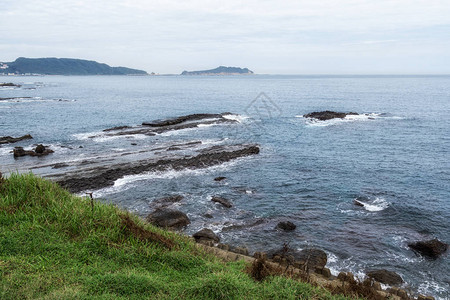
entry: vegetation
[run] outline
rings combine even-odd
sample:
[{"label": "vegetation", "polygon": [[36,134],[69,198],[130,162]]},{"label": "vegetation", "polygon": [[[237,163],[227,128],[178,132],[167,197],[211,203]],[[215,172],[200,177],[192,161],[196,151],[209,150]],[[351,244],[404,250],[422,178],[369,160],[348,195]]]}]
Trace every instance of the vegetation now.
[{"label": "vegetation", "polygon": [[5,73],[20,73],[18,74],[33,73],[51,75],[127,75],[131,74],[138,75],[146,75],[147,72],[140,70],[133,69],[122,67],[110,67],[109,65],[93,61],[77,59],[63,58],[29,58],[19,57],[14,62],[8,63],[9,68],[2,71]]},{"label": "vegetation", "polygon": [[0,299],[131,299],[344,299],[342,296],[333,296],[327,291],[299,281],[280,276],[269,276],[259,283],[244,272],[246,267],[243,262],[225,263],[203,252],[187,237],[151,226],[140,219],[113,206],[75,196],[53,183],[30,174],[23,175],[13,174],[7,179],[0,179]]}]

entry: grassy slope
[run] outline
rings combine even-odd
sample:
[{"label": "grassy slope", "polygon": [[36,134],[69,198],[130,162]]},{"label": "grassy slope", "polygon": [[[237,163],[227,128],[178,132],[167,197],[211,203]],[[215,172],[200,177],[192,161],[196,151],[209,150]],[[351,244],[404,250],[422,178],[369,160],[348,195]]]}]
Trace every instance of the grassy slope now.
[{"label": "grassy slope", "polygon": [[0,299],[24,299],[28,298],[61,299],[149,299],[336,299],[345,298],[330,295],[327,291],[296,281],[282,277],[273,277],[261,283],[254,282],[245,272],[243,263],[224,263],[199,251],[188,238],[153,227],[132,216],[133,220],[149,230],[173,240],[176,245],[171,251],[159,244],[136,238],[125,227],[120,216],[127,213],[113,206],[95,202],[93,211],[89,200],[74,196],[51,182],[29,175],[13,175],[0,185]]}]

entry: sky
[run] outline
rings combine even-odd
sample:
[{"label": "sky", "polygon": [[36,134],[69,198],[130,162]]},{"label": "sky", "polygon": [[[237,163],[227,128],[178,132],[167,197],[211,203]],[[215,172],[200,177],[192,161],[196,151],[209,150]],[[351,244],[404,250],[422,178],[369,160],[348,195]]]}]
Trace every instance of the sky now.
[{"label": "sky", "polygon": [[180,73],[184,70],[198,70],[211,69],[221,65],[228,66],[247,67],[259,74],[450,74],[450,0],[312,0],[308,1],[300,0],[257,1],[215,0],[154,1],[150,0],[0,0],[0,61],[8,62],[20,57],[62,57],[94,60],[114,66],[125,66],[158,73]]}]

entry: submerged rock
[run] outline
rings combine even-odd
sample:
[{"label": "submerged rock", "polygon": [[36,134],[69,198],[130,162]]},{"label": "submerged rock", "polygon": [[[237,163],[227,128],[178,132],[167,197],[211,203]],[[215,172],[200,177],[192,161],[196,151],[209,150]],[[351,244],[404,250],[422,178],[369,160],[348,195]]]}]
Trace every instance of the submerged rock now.
[{"label": "submerged rock", "polygon": [[437,239],[431,239],[433,240],[424,241],[420,241],[413,243],[409,243],[408,246],[415,251],[424,256],[434,259],[438,258],[441,255],[447,251],[448,245],[448,244],[442,242]]},{"label": "submerged rock", "polygon": [[194,234],[193,236],[197,243],[198,242],[205,242],[211,241],[217,243],[221,240],[220,239],[212,230],[205,228],[203,228],[203,229]]},{"label": "submerged rock", "polygon": [[15,143],[24,140],[28,139],[32,139],[32,136],[29,134],[27,134],[20,137],[15,138],[10,136],[8,136],[0,137],[0,145],[2,144]]},{"label": "submerged rock", "polygon": [[364,207],[364,204],[357,200],[354,200],[353,204],[354,202],[354,205],[362,207]]},{"label": "submerged rock", "polygon": [[226,179],[227,178],[223,176],[219,176],[219,177],[214,178],[214,181],[222,181]]},{"label": "submerged rock", "polygon": [[228,200],[222,197],[218,196],[213,196],[211,200],[211,201],[222,204],[223,206],[227,208],[231,208],[232,207],[232,203]]},{"label": "submerged rock", "polygon": [[343,112],[326,111],[323,111],[319,112],[312,112],[305,115],[303,116],[306,118],[312,118],[317,119],[323,121],[332,119],[336,118],[340,118],[342,119],[346,117],[348,115],[358,115],[358,113],[352,112],[345,113]]},{"label": "submerged rock", "polygon": [[287,222],[279,222],[275,228],[276,229],[277,229],[285,231],[291,231],[296,229],[296,225],[289,221],[285,221]]},{"label": "submerged rock", "polygon": [[151,201],[151,206],[164,207],[168,206],[174,203],[179,202],[184,199],[184,196],[180,195],[172,195],[170,196],[164,197],[153,201],[152,203]]},{"label": "submerged rock", "polygon": [[190,224],[190,221],[186,214],[180,211],[172,209],[162,208],[158,208],[147,216],[146,220],[150,223],[156,226],[164,228],[175,229],[180,229]]},{"label": "submerged rock", "polygon": [[367,276],[381,283],[391,285],[399,285],[403,283],[403,280],[400,275],[392,271],[384,270],[386,269],[381,269],[379,270],[375,270],[367,272]]},{"label": "submerged rock", "polygon": [[21,85],[12,83],[0,83],[0,87],[21,87]]}]

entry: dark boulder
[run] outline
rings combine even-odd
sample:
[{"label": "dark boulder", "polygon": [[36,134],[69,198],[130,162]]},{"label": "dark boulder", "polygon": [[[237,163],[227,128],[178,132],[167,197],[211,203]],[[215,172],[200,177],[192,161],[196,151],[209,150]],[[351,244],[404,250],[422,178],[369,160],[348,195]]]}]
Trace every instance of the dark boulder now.
[{"label": "dark boulder", "polygon": [[287,222],[279,222],[275,228],[276,229],[286,231],[291,231],[296,229],[296,225],[289,221],[285,221]]},{"label": "dark boulder", "polygon": [[297,251],[286,246],[282,248],[268,253],[268,257],[272,259],[276,257],[284,258],[291,263],[300,268],[313,271],[317,269],[321,269],[324,268],[327,262],[327,255],[323,250],[315,248],[308,248],[301,251]]},{"label": "dark boulder", "polygon": [[221,240],[220,239],[212,230],[205,228],[203,228],[203,229],[194,234],[193,236],[197,243],[198,242],[207,242],[211,241],[217,243]]},{"label": "dark boulder", "polygon": [[0,83],[0,87],[21,87],[21,85],[12,83]]},{"label": "dark boulder", "polygon": [[342,119],[346,117],[348,115],[358,115],[358,113],[352,112],[345,113],[343,112],[326,111],[322,111],[320,112],[314,112],[304,115],[305,118],[312,118],[317,119],[323,121],[332,119],[336,118],[340,118]]},{"label": "dark boulder", "polygon": [[222,204],[223,206],[227,208],[231,208],[232,207],[232,203],[228,200],[222,197],[218,196],[213,196],[211,200],[211,201]]},{"label": "dark boulder", "polygon": [[413,243],[409,243],[408,246],[415,251],[424,256],[434,259],[438,258],[441,255],[446,252],[448,248],[448,244],[442,242],[437,239],[433,239],[433,240],[424,241],[420,241]]},{"label": "dark boulder", "polygon": [[147,216],[146,220],[150,223],[156,226],[164,228],[175,229],[180,229],[188,225],[190,221],[186,214],[180,211],[171,209],[163,208],[158,208]]},{"label": "dark boulder", "polygon": [[223,176],[219,176],[219,177],[214,178],[214,181],[222,181],[226,179],[227,178]]},{"label": "dark boulder", "polygon": [[42,144],[38,144],[40,145],[37,145],[34,151],[39,154],[40,154],[44,153],[46,149],[45,146],[42,145]]},{"label": "dark boulder", "polygon": [[143,122],[142,125],[147,126],[153,127],[157,127],[170,126],[180,124],[185,122],[192,121],[207,119],[214,118],[222,118],[222,114],[204,114],[200,113],[202,114],[194,114],[182,116],[174,118],[172,118],[161,120],[156,120],[149,122]]},{"label": "dark boulder", "polygon": [[27,155],[32,156],[44,156],[54,152],[53,150],[46,148],[42,145],[38,145],[35,149],[36,150],[24,150],[23,147],[15,147],[13,151],[13,155],[15,158],[25,156]]},{"label": "dark boulder", "polygon": [[15,143],[23,140],[32,139],[32,136],[29,134],[19,137],[16,138],[9,136],[0,137],[0,145],[2,144]]},{"label": "dark boulder", "polygon": [[403,278],[402,280],[401,276],[394,272],[383,269],[379,270],[367,271],[367,276],[381,283],[391,285],[399,285],[403,283]]},{"label": "dark boulder", "polygon": [[13,156],[15,157],[19,157],[26,156],[27,154],[27,153],[24,149],[23,147],[15,147],[13,151]]}]

